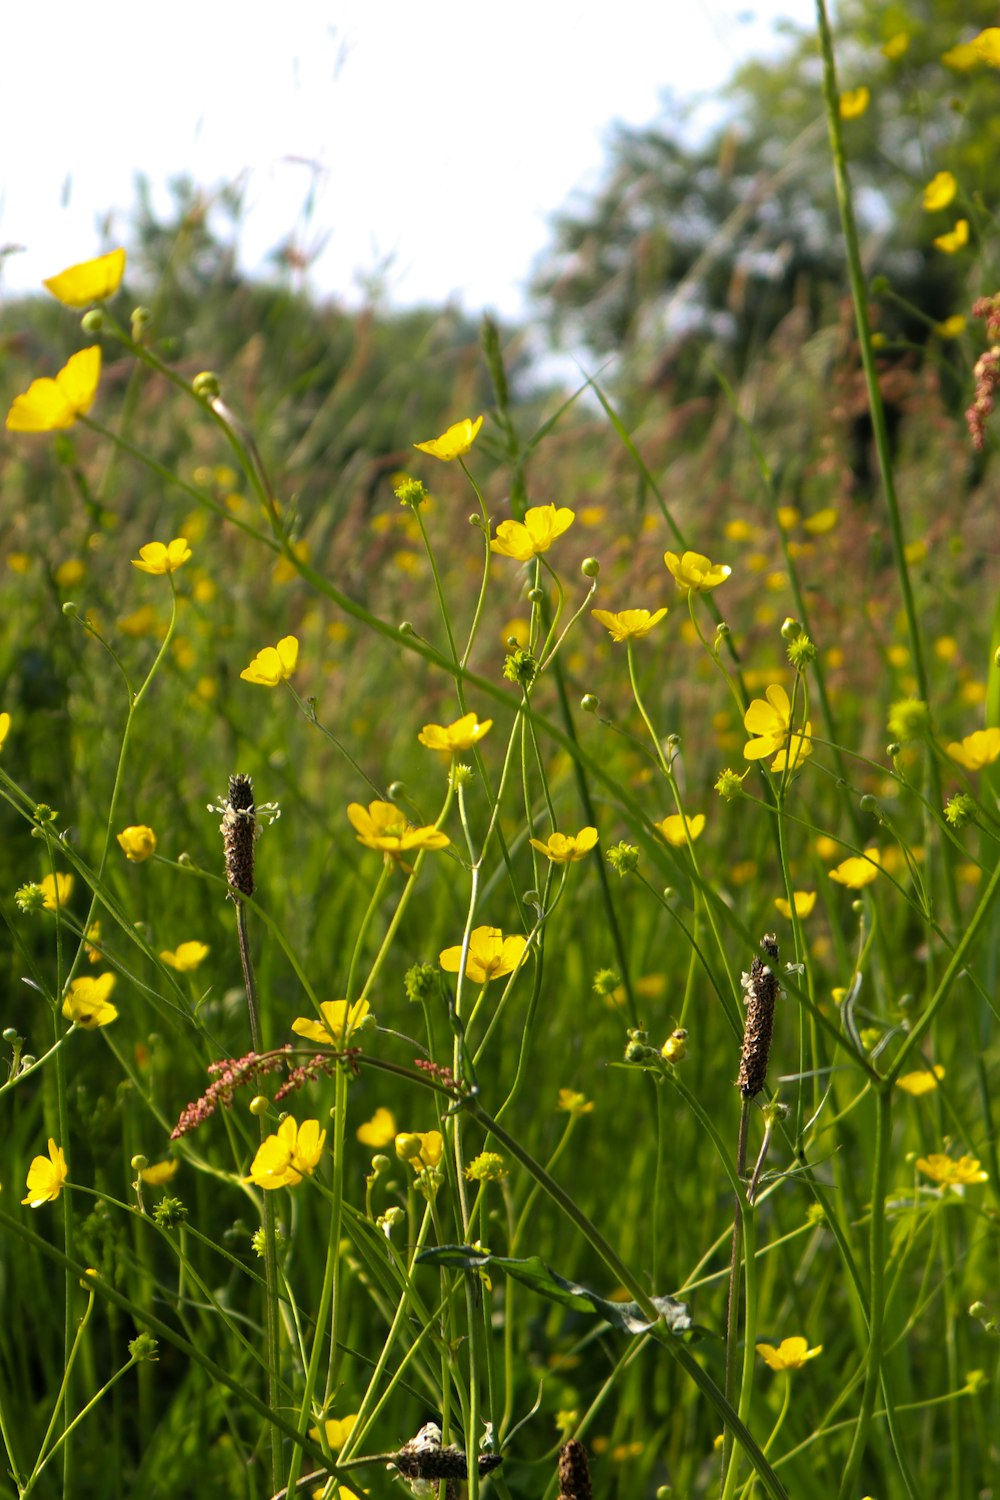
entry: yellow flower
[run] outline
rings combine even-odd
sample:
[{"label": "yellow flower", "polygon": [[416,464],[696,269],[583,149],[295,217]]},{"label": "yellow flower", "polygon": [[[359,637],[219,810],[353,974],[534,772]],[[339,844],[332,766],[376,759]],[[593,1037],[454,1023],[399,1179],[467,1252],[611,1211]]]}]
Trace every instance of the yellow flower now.
[{"label": "yellow flower", "polygon": [[931,212],[942,210],[952,202],[957,192],[957,183],[953,174],[948,171],[940,171],[926,186],[923,193],[923,206],[926,211]]},{"label": "yellow flower", "polygon": [[969,221],[963,218],[956,221],[953,230],[934,238],[933,242],[936,247],[949,254],[954,254],[969,242]]},{"label": "yellow flower", "polygon": [[120,248],[101,256],[72,266],[53,277],[45,279],[42,284],[63,304],[70,307],[81,308],[106,299],[117,291],[123,276],[126,259],[126,251]]},{"label": "yellow flower", "polygon": [[777,752],[771,768],[776,772],[795,769],[811,752],[811,723],[807,722],[802,730],[791,731],[791,705],[786,691],[780,684],[771,684],[765,691],[765,699],[753,699],[744,715],[744,726],[754,737],[744,747],[744,758],[751,760],[760,759]]},{"label": "yellow flower", "polygon": [[910,35],[905,32],[899,32],[888,38],[881,49],[882,55],[889,60],[897,60],[906,54],[910,44]]},{"label": "yellow flower", "polygon": [[955,314],[935,324],[935,330],[940,337],[947,339],[954,339],[960,337],[967,325],[967,318],[961,314]]},{"label": "yellow flower", "polygon": [[503,1158],[499,1153],[486,1151],[481,1153],[466,1166],[464,1173],[467,1180],[480,1182],[497,1181],[509,1174]]},{"label": "yellow flower", "polygon": [[410,1163],[416,1171],[437,1166],[443,1154],[443,1139],[441,1133],[437,1131],[411,1132],[397,1134],[395,1138],[395,1151],[399,1158]]},{"label": "yellow flower", "polygon": [[[800,918],[804,918],[810,915],[814,908],[817,898],[817,892],[795,891],[793,897],[795,915]],[[786,898],[776,898],[774,903],[779,912],[787,919],[791,919],[792,911],[792,905]]]},{"label": "yellow flower", "polygon": [[569,1113],[575,1117],[587,1113],[593,1112],[595,1105],[593,1101],[587,1100],[585,1094],[566,1088],[559,1088],[557,1109]]},{"label": "yellow flower", "polygon": [[274,687],[291,677],[296,667],[299,650],[299,643],[297,637],[289,635],[280,640],[275,647],[264,647],[240,674],[241,679],[259,685]]},{"label": "yellow flower", "polygon": [[765,1343],[757,1343],[756,1348],[770,1368],[776,1371],[787,1371],[801,1368],[806,1361],[819,1355],[823,1346],[818,1346],[809,1350],[806,1338],[799,1336],[783,1339],[777,1348]]},{"label": "yellow flower", "polygon": [[[510,973],[518,966],[527,944],[523,936],[513,935],[504,937],[500,928],[481,926],[471,931],[465,971],[467,977],[477,983],[485,984],[490,980]],[[447,972],[459,972],[462,950],[460,945],[442,951],[439,956],[441,967]]]},{"label": "yellow flower", "polygon": [[47,875],[40,881],[40,887],[44,895],[43,906],[45,910],[55,911],[67,905],[71,897],[74,885],[74,876],[70,874],[57,873],[56,875]]},{"label": "yellow flower", "polygon": [[159,957],[167,966],[179,972],[190,972],[197,968],[207,956],[210,951],[209,945],[193,940],[179,944],[176,950],[166,950],[160,952]]},{"label": "yellow flower", "polygon": [[57,1147],[54,1138],[48,1138],[48,1158],[38,1155],[32,1160],[26,1179],[27,1194],[21,1201],[35,1209],[46,1202],[54,1202],[58,1198],[67,1179],[68,1171],[62,1147]]},{"label": "yellow flower", "polygon": [[349,1006],[346,1000],[322,1002],[320,1008],[323,1018],[323,1023],[304,1017],[298,1017],[292,1024],[291,1028],[294,1033],[315,1042],[336,1047],[343,1045],[345,1039],[361,1029],[370,1009],[368,999],[361,999]]},{"label": "yellow flower", "polygon": [[972,39],[971,46],[979,59],[994,67],[1000,68],[1000,28],[992,27],[984,30]]},{"label": "yellow flower", "polygon": [[498,525],[495,539],[490,542],[490,551],[522,561],[526,561],[548,550],[554,540],[571,526],[575,518],[574,512],[568,507],[558,507],[550,505],[530,508],[525,513],[524,523],[508,520]]},{"label": "yellow flower", "polygon": [[395,1118],[389,1109],[379,1106],[370,1120],[361,1124],[356,1131],[356,1137],[361,1144],[378,1149],[387,1145],[394,1141],[397,1131]]},{"label": "yellow flower", "polygon": [[975,67],[980,60],[980,55],[974,43],[961,43],[941,54],[940,60],[943,65],[955,71],[962,72],[968,71]]},{"label": "yellow flower", "polygon": [[688,595],[693,592],[708,592],[724,582],[731,575],[731,568],[727,565],[713,564],[707,556],[693,551],[685,551],[681,557],[668,550],[664,555],[664,561],[682,594]]},{"label": "yellow flower", "polygon": [[318,1120],[306,1120],[300,1125],[289,1115],[281,1123],[277,1132],[262,1142],[251,1165],[249,1181],[266,1190],[297,1185],[305,1175],[311,1175],[321,1158],[327,1132],[320,1129]]},{"label": "yellow flower", "polygon": [[996,761],[1000,754],[1000,728],[993,727],[985,730],[976,731],[959,742],[951,742],[946,748],[946,752],[950,758],[967,770],[972,771],[980,770]]},{"label": "yellow flower", "polygon": [[73,355],[53,379],[41,378],[34,380],[28,390],[14,399],[6,419],[6,427],[11,431],[42,432],[69,428],[91,409],[97,392],[101,368],[101,349],[96,344]]},{"label": "yellow flower", "polygon": [[154,1187],[164,1186],[172,1180],[178,1171],[180,1163],[176,1158],[172,1159],[168,1158],[152,1164],[141,1170],[139,1174],[141,1181],[149,1186]]},{"label": "yellow flower", "polygon": [[[674,847],[686,847],[689,837],[692,842],[699,837],[705,826],[705,815],[699,814],[692,817],[683,817],[677,813],[666,817],[660,822],[654,825],[668,844]],[[688,831],[685,835],[685,823]]]},{"label": "yellow flower", "polygon": [[829,872],[830,879],[853,890],[859,890],[873,881],[877,876],[881,863],[880,851],[875,847],[866,849],[864,856],[850,856]]},{"label": "yellow flower", "polygon": [[967,1155],[955,1160],[944,1154],[933,1154],[925,1158],[918,1159],[916,1163],[917,1169],[934,1181],[944,1186],[974,1185],[988,1180],[988,1174],[981,1169],[979,1160]]},{"label": "yellow flower", "polygon": [[[354,1413],[339,1419],[333,1418],[326,1420],[324,1424],[327,1445],[332,1452],[337,1452],[342,1448],[356,1423],[358,1414]],[[317,1442],[321,1441],[322,1434],[319,1428],[312,1428],[309,1435]]]},{"label": "yellow flower", "polygon": [[102,1027],[114,1021],[118,1015],[118,1011],[108,998],[116,982],[116,976],[110,972],[99,976],[78,978],[72,981],[62,1006],[62,1014],[78,1028],[87,1030]]},{"label": "yellow flower", "polygon": [[383,852],[387,858],[401,860],[404,854],[425,849],[434,850],[446,847],[451,843],[448,836],[432,826],[417,827],[409,823],[399,809],[392,804],[376,800],[366,808],[359,804],[350,804],[347,810],[348,817],[355,829],[358,842],[366,847]]},{"label": "yellow flower", "polygon": [[156,849],[157,840],[154,831],[146,825],[129,826],[115,836],[127,859],[132,862],[143,862],[152,856]]},{"label": "yellow flower", "polygon": [[860,86],[856,89],[843,91],[840,95],[839,102],[839,111],[841,119],[850,120],[862,116],[868,108],[870,101],[870,90],[865,86]]},{"label": "yellow flower", "polygon": [[936,1089],[939,1080],[945,1076],[945,1068],[941,1065],[936,1065],[931,1069],[921,1069],[902,1076],[897,1079],[897,1086],[914,1097],[919,1097]]},{"label": "yellow flower", "polygon": [[55,569],[54,576],[56,582],[60,589],[70,589],[76,587],[86,576],[86,564],[80,559],[68,559]]},{"label": "yellow flower", "polygon": [[426,724],[418,735],[418,742],[433,750],[445,751],[454,754],[470,750],[492,727],[493,720],[487,720],[480,723],[473,711],[447,726],[432,724]]},{"label": "yellow flower", "polygon": [[609,631],[613,642],[617,643],[630,639],[638,639],[648,635],[650,631],[668,612],[664,606],[651,613],[645,609],[632,609],[615,613],[604,610],[591,610],[592,616]]},{"label": "yellow flower", "polygon": [[192,553],[185,537],[174,539],[167,545],[160,542],[152,542],[141,547],[139,559],[132,559],[132,565],[149,574],[160,575],[173,573],[191,557]]},{"label": "yellow flower", "polygon": [[99,920],[90,924],[85,934],[84,945],[86,955],[90,964],[96,964],[103,956],[99,945],[101,934],[101,924]]},{"label": "yellow flower", "polygon": [[546,842],[531,838],[528,842],[554,864],[569,864],[583,860],[596,845],[598,838],[598,832],[596,828],[588,826],[574,836],[557,833],[551,834]]},{"label": "yellow flower", "polygon": [[834,507],[824,507],[803,521],[803,527],[809,533],[815,536],[829,534],[839,523],[839,511]]},{"label": "yellow flower", "polygon": [[482,425],[483,418],[481,414],[477,419],[464,419],[448,428],[445,433],[435,439],[412,445],[417,449],[446,462],[452,461],[469,451]]},{"label": "yellow flower", "polygon": [[10,729],[11,720],[9,712],[0,713],[0,748],[2,748]]}]

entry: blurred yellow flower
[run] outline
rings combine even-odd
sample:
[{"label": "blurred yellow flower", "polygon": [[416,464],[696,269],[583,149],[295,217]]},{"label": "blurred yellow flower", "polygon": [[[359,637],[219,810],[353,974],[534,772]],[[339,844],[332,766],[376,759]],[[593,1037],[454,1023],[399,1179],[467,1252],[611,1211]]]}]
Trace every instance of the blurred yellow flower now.
[{"label": "blurred yellow flower", "polygon": [[678,589],[684,596],[695,592],[707,592],[717,587],[731,575],[731,568],[727,565],[713,564],[707,556],[690,550],[679,556],[671,551],[664,552],[664,562],[675,580]]},{"label": "blurred yellow flower", "polygon": [[839,112],[842,120],[851,120],[862,116],[868,108],[870,101],[870,90],[865,86],[860,86],[856,89],[843,91],[840,95],[839,102]]},{"label": "blurred yellow flower", "polygon": [[296,668],[299,650],[299,643],[297,637],[289,635],[279,640],[276,646],[263,648],[240,674],[241,679],[259,685],[274,687],[291,677]]},{"label": "blurred yellow flower", "polygon": [[11,721],[10,713],[0,713],[0,748],[2,748],[10,729]]},{"label": "blurred yellow flower", "polygon": [[666,607],[661,607],[652,613],[646,609],[632,609],[614,613],[609,611],[596,609],[591,611],[593,617],[609,631],[613,642],[618,643],[630,639],[637,639],[647,636],[650,631],[668,612]]},{"label": "blurred yellow flower", "polygon": [[942,64],[954,71],[961,72],[969,71],[978,64],[981,59],[978,51],[974,43],[960,43],[942,54],[940,60]]},{"label": "blurred yellow flower", "polygon": [[[356,1423],[358,1414],[354,1413],[339,1419],[335,1418],[327,1419],[324,1424],[326,1442],[331,1452],[337,1452],[342,1448]],[[312,1428],[309,1435],[317,1442],[321,1441],[322,1434],[319,1428]]]},{"label": "blurred yellow flower", "polygon": [[180,1163],[176,1158],[169,1158],[152,1164],[140,1170],[139,1174],[140,1178],[147,1186],[156,1187],[163,1186],[172,1181],[178,1170]]},{"label": "blurred yellow flower", "polygon": [[409,823],[401,811],[392,804],[375,799],[366,808],[359,804],[350,804],[347,810],[348,817],[356,831],[357,840],[366,847],[382,852],[388,857],[400,860],[404,854],[424,849],[435,850],[447,847],[450,843],[448,836],[432,826],[417,827]]},{"label": "blurred yellow flower", "polygon": [[967,219],[962,218],[956,221],[953,230],[934,238],[933,242],[936,247],[948,254],[954,254],[968,244],[969,238],[969,224]]},{"label": "blurred yellow flower", "polygon": [[984,30],[972,39],[971,46],[974,50],[978,58],[993,67],[1000,68],[1000,28],[992,27]]},{"label": "blurred yellow flower", "polygon": [[155,853],[157,842],[154,831],[146,825],[129,826],[115,836],[127,859],[132,862],[142,862],[148,859]]},{"label": "blurred yellow flower", "polygon": [[936,1089],[939,1080],[945,1076],[945,1068],[941,1065],[936,1065],[931,1069],[925,1068],[903,1075],[897,1079],[897,1087],[915,1097],[919,1097]]},{"label": "blurred yellow flower", "polygon": [[981,1169],[979,1160],[965,1155],[956,1160],[940,1153],[916,1160],[916,1168],[941,1186],[960,1186],[977,1184],[988,1180],[988,1173]]},{"label": "blurred yellow flower", "polygon": [[906,54],[910,44],[910,35],[905,32],[899,32],[888,38],[881,49],[882,55],[889,60],[897,60]]},{"label": "blurred yellow flower", "polygon": [[396,1121],[391,1111],[383,1106],[379,1106],[369,1120],[359,1125],[356,1131],[356,1138],[361,1144],[377,1149],[388,1145],[394,1141],[397,1131]]},{"label": "blurred yellow flower", "polygon": [[67,905],[71,897],[74,886],[74,875],[58,873],[54,875],[46,875],[39,884],[44,896],[43,905],[44,909],[54,911]]},{"label": "blurred yellow flower", "polygon": [[395,1138],[395,1150],[399,1159],[410,1163],[416,1171],[437,1166],[443,1154],[443,1137],[439,1131],[434,1130],[426,1132],[406,1132],[397,1134]]},{"label": "blurred yellow flower", "polygon": [[565,1088],[560,1088],[558,1092],[557,1109],[575,1116],[593,1112],[595,1104],[582,1093]]},{"label": "blurred yellow flower", "polygon": [[[485,984],[491,979],[511,973],[519,964],[527,944],[526,938],[518,935],[504,936],[500,928],[481,926],[471,932],[465,968],[466,976],[477,983]],[[447,972],[458,972],[461,963],[462,947],[458,945],[442,951],[439,956],[441,967]]]},{"label": "blurred yellow flower", "polygon": [[448,428],[444,434],[432,440],[414,444],[415,448],[448,463],[465,454],[471,447],[482,425],[483,419],[481,414],[477,419],[464,419]]},{"label": "blurred yellow flower", "polygon": [[596,828],[588,826],[574,836],[567,835],[555,832],[544,842],[534,838],[529,839],[529,844],[555,864],[567,864],[580,861],[595,847],[598,839],[598,832]]},{"label": "blurred yellow flower", "polygon": [[945,751],[949,757],[968,771],[976,771],[990,765],[1000,757],[1000,728],[994,727],[974,732],[959,742],[948,743]]},{"label": "blurred yellow flower", "polygon": [[941,210],[948,206],[954,199],[957,191],[957,182],[953,174],[949,171],[941,171],[925,186],[923,193],[923,206],[926,211],[933,212]]},{"label": "blurred yellow flower", "polygon": [[34,1157],[30,1165],[26,1180],[27,1194],[21,1201],[35,1209],[46,1202],[54,1202],[58,1198],[67,1179],[68,1169],[62,1148],[57,1146],[54,1139],[50,1137],[48,1141],[48,1158],[41,1156]]},{"label": "blurred yellow flower", "polygon": [[61,302],[70,307],[81,308],[106,299],[117,291],[123,276],[126,260],[126,250],[119,248],[101,256],[72,266],[41,283]]},{"label": "blurred yellow flower", "polygon": [[349,1037],[360,1030],[369,1014],[370,1006],[367,999],[360,999],[349,1006],[346,1000],[322,1002],[320,1008],[323,1018],[323,1024],[311,1018],[299,1017],[293,1021],[291,1028],[294,1033],[317,1043],[338,1047]]},{"label": "blurred yellow flower", "polygon": [[960,337],[967,325],[967,318],[961,314],[955,314],[940,322],[935,324],[935,332],[941,337],[947,339],[954,339]]},{"label": "blurred yellow flower", "polygon": [[185,537],[174,538],[169,544],[154,541],[139,548],[139,559],[132,559],[132,565],[140,570],[152,575],[163,575],[173,573],[191,557],[192,553]]},{"label": "blurred yellow flower", "polygon": [[493,720],[479,722],[475,713],[471,712],[447,726],[432,724],[425,725],[418,735],[418,742],[428,748],[453,754],[470,750],[492,727]]},{"label": "blurred yellow flower", "polygon": [[62,1015],[79,1028],[86,1030],[99,1028],[111,1023],[118,1017],[118,1011],[108,998],[116,983],[116,976],[110,972],[99,976],[78,978],[72,981],[62,1006]]},{"label": "blurred yellow flower", "polygon": [[89,412],[96,396],[101,370],[101,349],[94,345],[72,356],[54,378],[40,378],[33,381],[28,390],[14,399],[6,419],[7,430],[25,432],[40,432],[65,429],[73,426],[77,418]]},{"label": "blurred yellow flower", "polygon": [[850,889],[859,890],[875,880],[882,863],[879,851],[876,847],[869,847],[863,856],[851,856],[844,860],[835,868],[829,871],[830,879]]},{"label": "blurred yellow flower", "polygon": [[[808,917],[812,912],[815,906],[817,898],[817,892],[793,891],[793,899],[795,915],[800,918]],[[785,898],[777,897],[774,902],[775,906],[781,915],[787,919],[791,918],[793,909],[792,904]]]},{"label": "blurred yellow flower", "polygon": [[833,506],[823,508],[806,518],[803,522],[803,529],[814,536],[829,534],[839,523],[839,511]]},{"label": "blurred yellow flower", "polygon": [[281,1123],[277,1132],[262,1142],[254,1158],[247,1181],[267,1190],[296,1185],[307,1175],[311,1175],[321,1158],[327,1132],[320,1129],[318,1120],[306,1120],[300,1125],[289,1115]]},{"label": "blurred yellow flower", "polygon": [[207,956],[210,951],[209,946],[201,942],[192,940],[179,944],[175,951],[165,950],[160,952],[159,957],[167,966],[179,972],[190,972],[197,968]]},{"label": "blurred yellow flower", "polygon": [[686,847],[689,837],[692,842],[698,838],[703,830],[706,822],[705,815],[699,814],[689,817],[683,817],[677,813],[664,818],[661,822],[654,824],[667,843],[674,847]]},{"label": "blurred yellow flower", "polygon": [[806,1361],[820,1355],[823,1345],[809,1349],[806,1339],[800,1336],[790,1338],[783,1339],[777,1348],[766,1343],[757,1343],[756,1348],[771,1369],[777,1371],[788,1371],[801,1368]]},{"label": "blurred yellow flower", "polygon": [[555,539],[566,531],[573,523],[575,515],[571,508],[548,505],[530,508],[525,512],[524,523],[512,520],[504,521],[497,526],[496,537],[490,543],[490,551],[522,561],[526,561],[548,550]]}]

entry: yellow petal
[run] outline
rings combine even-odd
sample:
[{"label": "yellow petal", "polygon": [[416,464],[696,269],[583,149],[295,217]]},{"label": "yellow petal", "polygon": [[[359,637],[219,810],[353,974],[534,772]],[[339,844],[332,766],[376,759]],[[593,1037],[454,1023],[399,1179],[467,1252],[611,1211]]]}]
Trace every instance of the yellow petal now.
[{"label": "yellow petal", "polygon": [[55,276],[44,280],[43,285],[63,304],[72,307],[84,307],[107,298],[117,290],[123,276],[126,259],[126,251],[120,248],[96,258],[73,265]]}]

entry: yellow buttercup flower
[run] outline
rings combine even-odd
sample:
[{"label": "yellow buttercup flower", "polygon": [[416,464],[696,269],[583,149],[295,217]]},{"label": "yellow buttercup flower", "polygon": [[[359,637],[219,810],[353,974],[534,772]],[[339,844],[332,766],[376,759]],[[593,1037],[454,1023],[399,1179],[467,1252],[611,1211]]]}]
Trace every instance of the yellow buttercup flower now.
[{"label": "yellow buttercup flower", "polygon": [[[674,847],[686,847],[689,837],[692,842],[698,838],[703,830],[706,822],[705,815],[699,814],[689,817],[673,813],[654,825],[668,844]],[[685,835],[685,825],[687,830]]]},{"label": "yellow buttercup flower", "polygon": [[48,1157],[36,1156],[31,1162],[26,1180],[27,1194],[21,1201],[35,1209],[47,1202],[54,1202],[58,1198],[67,1179],[68,1169],[62,1148],[57,1146],[54,1138],[48,1138]]},{"label": "yellow buttercup flower", "polygon": [[596,828],[588,826],[574,836],[567,835],[555,832],[544,842],[534,838],[529,839],[529,844],[555,864],[567,864],[581,861],[596,845],[598,838],[598,832]]},{"label": "yellow buttercup flower", "polygon": [[54,378],[40,378],[33,381],[26,392],[16,397],[5,420],[8,430],[23,432],[43,432],[71,428],[79,417],[90,411],[97,393],[101,369],[101,349],[96,344],[72,356]]},{"label": "yellow buttercup flower", "polygon": [[193,555],[185,537],[174,538],[168,545],[158,542],[148,543],[139,549],[139,559],[132,559],[132,565],[150,575],[163,575],[173,573]]},{"label": "yellow buttercup flower", "polygon": [[43,909],[55,911],[66,906],[70,900],[74,886],[74,875],[58,873],[54,875],[47,875],[40,881],[40,887],[43,893]]},{"label": "yellow buttercup flower", "polygon": [[830,879],[850,889],[859,890],[874,881],[881,866],[881,859],[879,851],[876,847],[866,849],[864,856],[852,856],[844,860],[835,868],[829,871]]},{"label": "yellow buttercup flower", "polygon": [[839,98],[839,112],[842,120],[850,120],[860,117],[866,112],[870,102],[870,92],[868,88],[862,85],[855,89],[843,91]]},{"label": "yellow buttercup flower", "polygon": [[984,30],[974,37],[969,45],[973,48],[977,57],[991,66],[1000,68],[1000,28],[992,27]]},{"label": "yellow buttercup flower", "polygon": [[[335,1418],[327,1419],[324,1424],[324,1430],[327,1444],[331,1452],[337,1452],[342,1448],[356,1423],[358,1414],[354,1413],[339,1419]],[[319,1428],[312,1428],[309,1435],[317,1442],[321,1441],[321,1432]]]},{"label": "yellow buttercup flower", "polygon": [[591,610],[592,616],[609,631],[613,642],[617,643],[630,639],[637,639],[647,636],[650,631],[668,612],[666,607],[661,607],[652,613],[646,609],[632,609],[615,613],[604,610]]},{"label": "yellow buttercup flower", "polygon": [[45,279],[42,284],[64,305],[75,308],[85,307],[108,298],[116,292],[122,280],[126,261],[126,251],[120,248],[96,258],[73,265],[55,276]]},{"label": "yellow buttercup flower", "polygon": [[897,1087],[915,1097],[919,1097],[937,1089],[938,1081],[945,1076],[945,1068],[941,1065],[936,1065],[931,1069],[922,1069],[903,1075],[897,1079]]},{"label": "yellow buttercup flower", "polygon": [[795,769],[812,752],[811,735],[811,722],[793,732],[791,726],[791,704],[784,687],[779,684],[772,684],[765,689],[765,699],[752,699],[744,717],[744,726],[753,737],[744,747],[744,758],[751,760],[760,759],[775,754],[771,769],[775,772]]},{"label": "yellow buttercup flower", "polygon": [[448,836],[432,826],[417,827],[409,823],[399,809],[392,804],[375,799],[366,808],[359,804],[350,804],[347,810],[348,817],[356,831],[357,840],[366,847],[383,852],[386,857],[401,860],[404,854],[424,849],[435,850],[447,847],[450,843]]},{"label": "yellow buttercup flower", "polygon": [[969,240],[969,221],[963,218],[956,221],[953,230],[934,238],[933,242],[936,247],[948,254],[954,254],[967,245]]},{"label": "yellow buttercup flower", "polygon": [[731,566],[715,564],[705,555],[689,550],[680,556],[670,551],[664,553],[664,562],[673,577],[680,592],[686,596],[694,592],[708,592],[723,583],[731,574]]},{"label": "yellow buttercup flower", "polygon": [[370,1010],[368,999],[361,999],[349,1006],[346,1000],[324,1002],[319,1006],[323,1017],[323,1024],[313,1019],[300,1017],[293,1021],[291,1028],[293,1032],[309,1040],[336,1047],[342,1046],[346,1038],[361,1030]]},{"label": "yellow buttercup flower", "polygon": [[132,862],[143,862],[148,859],[155,853],[157,842],[154,831],[146,825],[129,826],[115,836],[127,859]]},{"label": "yellow buttercup flower", "polygon": [[320,1161],[326,1137],[326,1131],[320,1129],[318,1120],[306,1120],[300,1125],[289,1115],[281,1123],[277,1132],[262,1142],[251,1165],[249,1181],[266,1190],[297,1185],[304,1176],[311,1175]]},{"label": "yellow buttercup flower", "polygon": [[79,1028],[87,1030],[102,1027],[114,1021],[118,1015],[118,1011],[108,998],[116,982],[116,976],[110,972],[99,976],[78,978],[72,981],[62,1006],[62,1015]]},{"label": "yellow buttercup flower", "polygon": [[916,1161],[916,1168],[941,1186],[959,1186],[974,1185],[988,1180],[988,1173],[981,1169],[979,1160],[965,1155],[956,1160],[944,1154],[936,1153]]},{"label": "yellow buttercup flower", "polygon": [[549,549],[553,541],[570,527],[575,519],[575,514],[569,507],[560,507],[551,504],[530,508],[525,513],[524,523],[510,520],[498,524],[495,539],[490,542],[490,551],[522,561],[528,561]]},{"label": "yellow buttercup flower", "polygon": [[207,956],[210,951],[209,946],[201,942],[192,940],[179,944],[176,950],[169,950],[161,951],[159,955],[161,961],[171,968],[179,972],[191,972],[199,966]]},{"label": "yellow buttercup flower", "polygon": [[[817,892],[795,891],[793,897],[795,915],[800,918],[804,918],[810,915],[815,906],[817,898]],[[791,919],[793,906],[786,898],[777,897],[774,902],[776,909],[787,919]]]},{"label": "yellow buttercup flower", "polygon": [[481,414],[477,419],[464,419],[448,428],[444,434],[432,440],[414,444],[415,448],[448,463],[465,454],[471,447],[482,426],[483,418]]},{"label": "yellow buttercup flower", "polygon": [[359,1125],[356,1131],[356,1138],[362,1144],[377,1149],[387,1146],[394,1141],[397,1131],[395,1119],[391,1111],[383,1106],[379,1106],[370,1120]]},{"label": "yellow buttercup flower", "polygon": [[410,1163],[416,1171],[437,1166],[443,1154],[443,1138],[439,1130],[424,1132],[406,1132],[398,1134],[395,1138],[395,1150],[398,1157],[402,1160]]},{"label": "yellow buttercup flower", "polygon": [[10,713],[0,713],[0,750],[2,748],[10,729],[11,721]]},{"label": "yellow buttercup flower", "polygon": [[949,757],[968,771],[976,771],[990,765],[1000,757],[1000,728],[992,728],[976,731],[959,742],[949,743],[945,750]]},{"label": "yellow buttercup flower", "polygon": [[[511,973],[519,964],[527,944],[524,936],[512,935],[505,937],[499,928],[481,926],[471,931],[465,971],[467,977],[477,983],[484,984],[490,980]],[[462,947],[458,945],[442,951],[439,956],[441,967],[447,972],[458,972],[461,963]]]},{"label": "yellow buttercup flower", "polygon": [[800,1336],[782,1339],[779,1346],[775,1347],[766,1343],[757,1343],[756,1348],[771,1369],[777,1371],[788,1371],[801,1368],[806,1361],[820,1355],[823,1345],[809,1349],[806,1339]]},{"label": "yellow buttercup flower", "polygon": [[557,1109],[575,1116],[593,1112],[595,1105],[593,1101],[587,1099],[583,1093],[561,1087],[558,1092]]},{"label": "yellow buttercup flower", "polygon": [[882,55],[889,60],[898,60],[908,51],[911,39],[909,34],[905,32],[899,32],[888,38],[881,49]]},{"label": "yellow buttercup flower", "polygon": [[940,58],[941,63],[954,71],[961,72],[969,71],[981,61],[980,55],[974,43],[960,43],[943,53]]},{"label": "yellow buttercup flower", "polygon": [[960,337],[967,325],[967,318],[962,314],[955,314],[934,325],[936,333],[941,337],[947,339],[954,339]]},{"label": "yellow buttercup flower", "polygon": [[926,211],[933,212],[941,210],[948,206],[956,196],[957,188],[957,182],[953,174],[948,171],[941,171],[924,187],[923,198],[923,206]]},{"label": "yellow buttercup flower", "polygon": [[433,724],[426,724],[418,735],[418,742],[430,749],[448,752],[454,754],[470,750],[492,727],[493,720],[479,722],[474,712],[465,715],[448,726]]},{"label": "yellow buttercup flower", "polygon": [[279,640],[276,646],[263,648],[240,674],[241,679],[259,685],[274,687],[291,677],[296,668],[299,650],[299,643],[297,637],[289,635]]},{"label": "yellow buttercup flower", "polygon": [[154,1187],[164,1186],[172,1180],[178,1171],[180,1163],[176,1158],[169,1158],[152,1164],[140,1170],[139,1175],[142,1182],[149,1186]]}]

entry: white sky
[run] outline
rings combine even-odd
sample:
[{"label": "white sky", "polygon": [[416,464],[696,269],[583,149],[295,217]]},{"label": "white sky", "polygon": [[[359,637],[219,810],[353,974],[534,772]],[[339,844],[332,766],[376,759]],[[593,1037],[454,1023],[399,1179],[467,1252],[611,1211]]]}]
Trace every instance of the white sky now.
[{"label": "white sky", "polygon": [[113,244],[126,237],[136,173],[148,175],[164,211],[170,202],[161,185],[185,172],[207,189],[245,174],[247,211],[242,234],[242,262],[250,268],[292,232],[305,249],[327,240],[308,280],[321,293],[356,301],[360,278],[382,265],[395,303],[448,300],[516,316],[534,257],[549,243],[548,216],[567,202],[574,189],[598,181],[611,121],[642,125],[656,119],[664,89],[689,97],[718,87],[746,56],[774,51],[776,19],[812,26],[815,0],[507,0],[496,6],[469,0],[268,0],[106,0],[97,8],[69,0],[6,5],[0,60],[0,138],[4,143],[0,199],[0,243],[26,247],[4,261],[0,292],[37,288],[42,278],[106,248],[97,225],[113,209]]}]

